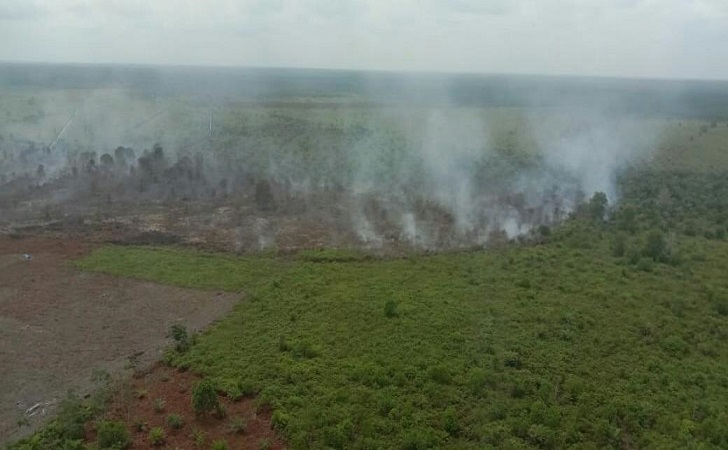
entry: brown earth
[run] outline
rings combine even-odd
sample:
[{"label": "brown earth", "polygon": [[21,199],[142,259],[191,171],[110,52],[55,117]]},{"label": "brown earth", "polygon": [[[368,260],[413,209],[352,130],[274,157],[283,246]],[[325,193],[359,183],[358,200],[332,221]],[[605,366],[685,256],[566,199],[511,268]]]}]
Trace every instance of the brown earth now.
[{"label": "brown earth", "polygon": [[[185,289],[77,271],[70,262],[91,250],[91,246],[78,239],[33,237],[14,238],[0,236],[0,444],[20,438],[44,423],[69,390],[85,395],[93,389],[92,375],[101,371],[123,376],[131,360],[148,365],[158,361],[167,342],[166,334],[172,324],[181,323],[191,330],[200,330],[228,312],[241,296],[235,294]],[[26,426],[19,426],[20,419],[30,423]]]},{"label": "brown earth", "polygon": [[[275,450],[285,448],[283,442],[277,438],[271,426],[270,412],[266,410],[257,410],[254,399],[248,397],[234,403],[222,397],[218,398],[224,407],[225,417],[220,417],[213,414],[196,417],[192,408],[191,399],[192,388],[200,379],[192,373],[179,371],[162,365],[156,365],[151,371],[142,377],[136,377],[123,384],[117,389],[106,414],[100,420],[122,420],[131,432],[133,443],[131,449],[157,449],[149,442],[149,431],[155,427],[160,427],[164,430],[165,438],[162,448],[179,449],[207,449],[216,441],[225,440],[228,449],[232,450],[269,448]],[[183,424],[178,430],[171,427],[167,420],[172,414],[182,416]],[[96,437],[91,425],[87,434],[90,442]],[[195,442],[195,435],[203,437],[201,442]]]}]

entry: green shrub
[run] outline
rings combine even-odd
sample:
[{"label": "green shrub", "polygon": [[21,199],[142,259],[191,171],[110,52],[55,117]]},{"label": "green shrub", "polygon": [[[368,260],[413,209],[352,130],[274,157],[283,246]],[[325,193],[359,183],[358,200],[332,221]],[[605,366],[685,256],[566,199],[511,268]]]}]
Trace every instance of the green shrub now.
[{"label": "green shrub", "polygon": [[665,351],[674,356],[678,356],[687,353],[689,348],[688,344],[679,336],[673,335],[668,337],[662,342],[662,346]]},{"label": "green shrub", "polygon": [[85,432],[84,424],[98,412],[103,405],[104,395],[93,396],[90,402],[82,402],[76,395],[70,394],[61,403],[56,418],[31,436],[9,446],[7,450],[45,450],[52,449],[75,450],[85,450],[84,442]]},{"label": "green shrub", "polygon": [[212,443],[211,450],[226,450],[228,449],[228,445],[226,440],[220,439],[221,440],[217,440]]},{"label": "green shrub", "polygon": [[484,369],[480,368],[473,368],[470,373],[468,380],[468,384],[472,393],[477,396],[482,394],[487,384],[488,380],[488,373]]},{"label": "green shrub", "polygon": [[445,411],[443,415],[443,421],[442,428],[451,436],[455,437],[459,435],[460,431],[460,426],[458,417],[456,412],[453,407],[448,407]]},{"label": "green shrub", "polygon": [[627,250],[626,255],[626,257],[629,264],[635,265],[639,262],[642,257],[642,255],[640,251],[637,247],[631,247]]},{"label": "green shrub", "polygon": [[167,416],[166,420],[168,425],[173,429],[179,429],[183,427],[184,425],[184,419],[181,415],[177,414],[171,414]]},{"label": "green shrub", "polygon": [[180,353],[186,352],[190,347],[190,341],[189,336],[187,330],[185,326],[178,324],[174,324],[170,329],[170,335],[175,342],[175,350]]},{"label": "green shrub", "polygon": [[649,258],[640,258],[635,267],[638,270],[646,272],[650,272],[653,270],[654,266],[654,260],[653,260]]},{"label": "green shrub", "polygon": [[529,427],[527,432],[529,441],[540,448],[553,448],[556,434],[553,430],[545,426],[537,424],[534,424]]},{"label": "green shrub", "polygon": [[438,365],[431,368],[429,372],[430,378],[437,383],[442,384],[450,384],[452,380],[452,376],[450,371],[448,367],[444,365]]},{"label": "green shrub", "polygon": [[130,434],[124,423],[116,421],[103,421],[98,424],[97,430],[98,444],[100,449],[108,449],[123,450],[129,447],[131,443],[131,439]]},{"label": "green shrub", "polygon": [[228,432],[234,434],[244,434],[246,431],[247,424],[245,419],[239,416],[234,416],[236,417],[231,418],[228,426]]},{"label": "green shrub", "polygon": [[274,411],[271,417],[271,424],[274,429],[280,432],[284,430],[288,425],[290,421],[290,416],[283,411],[279,409]]},{"label": "green shrub", "polygon": [[164,431],[161,427],[153,427],[148,434],[148,438],[150,445],[155,446],[160,446],[164,444],[166,439],[166,435]]},{"label": "green shrub", "polygon": [[191,434],[190,437],[192,440],[196,448],[201,448],[204,446],[206,439],[206,435],[203,431],[198,429],[194,429]]},{"label": "green shrub", "polygon": [[193,387],[192,396],[192,408],[197,416],[217,410],[220,406],[216,390],[209,380],[203,380]]},{"label": "green shrub", "polygon": [[397,308],[397,304],[395,301],[390,299],[385,302],[384,311],[386,317],[391,318],[396,317],[398,314]]},{"label": "green shrub", "polygon": [[603,221],[607,210],[608,200],[606,194],[602,192],[596,192],[589,201],[587,205],[587,211],[590,218],[595,221]]},{"label": "green shrub", "polygon": [[523,362],[521,356],[516,352],[512,351],[504,352],[503,358],[503,362],[506,367],[514,368],[519,369],[523,366]]},{"label": "green shrub", "polygon": [[251,380],[245,379],[238,381],[237,386],[240,392],[243,397],[251,397],[255,395],[256,391],[254,383]]},{"label": "green shrub", "polygon": [[258,444],[258,449],[261,450],[269,450],[272,446],[272,445],[269,439],[261,439]]},{"label": "green shrub", "polygon": [[434,430],[430,428],[414,428],[405,432],[402,442],[401,448],[404,450],[423,450],[435,448],[440,448],[440,440]]}]

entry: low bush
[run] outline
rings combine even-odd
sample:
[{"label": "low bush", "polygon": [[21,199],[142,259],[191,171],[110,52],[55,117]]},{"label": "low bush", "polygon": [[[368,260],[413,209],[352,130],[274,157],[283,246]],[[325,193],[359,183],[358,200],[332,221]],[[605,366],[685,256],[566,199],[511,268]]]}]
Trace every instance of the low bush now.
[{"label": "low bush", "polygon": [[175,324],[170,329],[170,335],[175,343],[175,351],[182,353],[187,351],[190,347],[190,341],[187,329],[183,325]]},{"label": "low bush", "polygon": [[220,407],[219,401],[216,390],[209,380],[202,380],[193,387],[192,396],[192,406],[196,415],[202,415],[213,411],[217,411]]},{"label": "low bush", "polygon": [[166,435],[164,431],[161,427],[154,427],[149,431],[148,438],[150,445],[155,446],[160,446],[164,444],[166,440]]},{"label": "low bush", "polygon": [[184,419],[181,415],[177,414],[171,414],[169,415],[168,415],[166,420],[168,425],[173,429],[179,429],[183,427],[184,425]]},{"label": "low bush", "polygon": [[115,421],[103,421],[98,424],[97,433],[98,444],[100,449],[106,449],[123,450],[127,448],[131,445],[131,439],[130,434],[124,423]]},{"label": "low bush", "polygon": [[247,424],[245,419],[239,416],[235,416],[230,419],[228,426],[228,432],[232,434],[243,434],[246,432]]},{"label": "low bush", "polygon": [[212,443],[211,450],[226,450],[228,449],[228,445],[227,441],[220,439],[221,440],[217,440]]}]

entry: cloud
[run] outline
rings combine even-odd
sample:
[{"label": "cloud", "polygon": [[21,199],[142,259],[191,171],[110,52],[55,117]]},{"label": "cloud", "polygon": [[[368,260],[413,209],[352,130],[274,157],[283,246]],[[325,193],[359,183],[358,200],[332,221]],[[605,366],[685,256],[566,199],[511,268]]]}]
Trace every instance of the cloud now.
[{"label": "cloud", "polygon": [[440,10],[452,13],[460,13],[480,15],[502,15],[513,11],[518,8],[520,2],[517,0],[507,1],[509,0],[434,0]]},{"label": "cloud", "polygon": [[0,3],[0,21],[7,20],[26,20],[43,16],[46,12],[44,8],[37,1],[28,0],[23,2],[15,1],[11,1],[4,3]]},{"label": "cloud", "polygon": [[0,5],[0,59],[200,64],[302,66],[340,68],[485,72],[568,73],[587,75],[608,75],[728,78],[728,46],[717,44],[728,41],[728,2],[722,0],[245,0],[1,0]]}]

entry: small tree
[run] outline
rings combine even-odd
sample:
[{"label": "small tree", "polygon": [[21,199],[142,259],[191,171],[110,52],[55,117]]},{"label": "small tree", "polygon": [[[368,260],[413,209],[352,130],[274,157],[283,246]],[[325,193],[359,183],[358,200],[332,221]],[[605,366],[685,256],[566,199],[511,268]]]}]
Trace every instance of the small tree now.
[{"label": "small tree", "polygon": [[175,350],[180,353],[184,352],[188,350],[190,346],[189,336],[187,330],[184,326],[179,324],[174,324],[170,329],[170,334],[172,338],[175,342]]},{"label": "small tree", "polygon": [[212,411],[216,411],[220,409],[219,402],[215,388],[209,380],[202,380],[193,388],[192,395],[192,406],[195,414],[199,416]]},{"label": "small tree", "polygon": [[599,221],[603,220],[605,215],[608,204],[608,200],[606,194],[602,192],[596,192],[592,197],[588,203],[587,207],[587,211],[589,216],[592,220]]},{"label": "small tree", "polygon": [[113,158],[110,154],[106,153],[100,157],[100,163],[103,168],[107,169],[111,169],[114,165],[114,160]]},{"label": "small tree", "polygon": [[657,262],[665,260],[668,253],[667,243],[662,232],[658,230],[653,230],[648,235],[643,252],[644,256],[648,257]]}]

